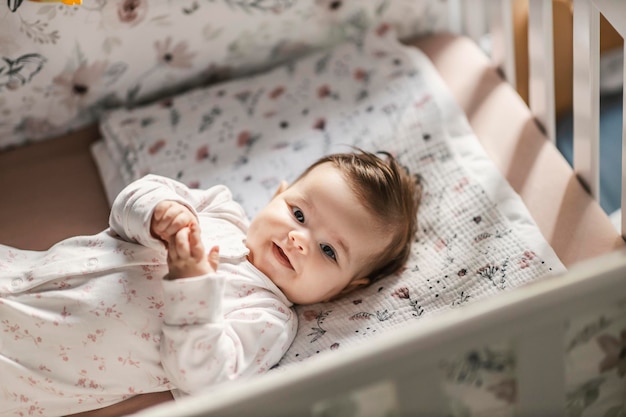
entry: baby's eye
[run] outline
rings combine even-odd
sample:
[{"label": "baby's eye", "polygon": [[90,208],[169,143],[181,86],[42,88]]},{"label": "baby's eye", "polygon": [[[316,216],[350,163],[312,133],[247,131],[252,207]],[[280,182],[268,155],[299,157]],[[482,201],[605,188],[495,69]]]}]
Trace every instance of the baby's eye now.
[{"label": "baby's eye", "polygon": [[298,208],[296,207],[292,207],[292,212],[296,220],[301,223],[304,223],[305,219],[303,212]]},{"label": "baby's eye", "polygon": [[323,253],[330,258],[335,261],[336,261],[336,257],[334,249],[330,246],[326,244],[320,244],[320,247]]}]

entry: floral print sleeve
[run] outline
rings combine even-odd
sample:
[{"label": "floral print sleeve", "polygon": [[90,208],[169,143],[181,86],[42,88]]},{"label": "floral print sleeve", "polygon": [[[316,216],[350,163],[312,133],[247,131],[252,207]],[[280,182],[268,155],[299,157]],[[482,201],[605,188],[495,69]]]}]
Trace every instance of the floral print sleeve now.
[{"label": "floral print sleeve", "polygon": [[223,314],[221,304],[225,276],[219,272],[206,277],[167,281],[163,283],[166,304],[161,347],[162,364],[169,378],[179,390],[190,395],[214,384],[265,372],[278,362],[287,346],[291,343],[296,328],[291,310],[280,305],[274,297],[261,295],[254,298],[253,304]]},{"label": "floral print sleeve", "polygon": [[191,190],[181,183],[167,178],[155,175],[148,175],[130,184],[120,192],[113,204],[109,221],[112,231],[125,240],[138,243],[158,250],[163,248],[162,243],[150,234],[150,221],[154,209],[159,202],[166,200],[176,201],[187,206],[195,214],[202,211],[210,211],[235,224],[242,230],[247,226],[244,213],[240,206],[232,201],[230,192],[225,186],[215,186],[205,190]]},{"label": "floral print sleeve", "polygon": [[217,272],[197,277],[174,280],[162,280],[163,300],[163,320],[160,344],[161,363],[169,381],[183,393],[192,394],[216,383],[265,372],[278,362],[295,335],[295,317],[288,302],[282,295],[277,298],[276,291],[257,290],[259,278],[273,288],[268,278],[259,276],[257,270],[246,261],[247,249],[243,243],[248,224],[244,211],[239,204],[233,201],[230,191],[225,186],[215,186],[205,190],[194,190],[175,180],[155,175],[148,175],[126,187],[115,200],[110,218],[111,229],[123,239],[151,247],[165,247],[150,234],[150,222],[153,210],[160,201],[173,200],[185,205],[198,217],[206,249],[217,243],[220,247],[220,263]]}]

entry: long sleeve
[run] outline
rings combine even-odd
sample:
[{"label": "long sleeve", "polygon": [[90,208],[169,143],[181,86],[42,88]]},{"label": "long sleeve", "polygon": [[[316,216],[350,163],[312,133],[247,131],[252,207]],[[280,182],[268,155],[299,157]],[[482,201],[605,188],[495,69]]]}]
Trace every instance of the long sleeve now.
[{"label": "long sleeve", "polygon": [[210,212],[235,224],[243,231],[246,227],[245,216],[241,207],[233,201],[229,190],[224,186],[218,185],[205,190],[194,190],[177,181],[168,178],[155,175],[147,175],[124,188],[114,201],[109,220],[110,229],[125,240],[139,243],[145,246],[157,249],[163,248],[162,243],[150,234],[150,222],[154,209],[159,202],[166,200],[173,200],[185,205],[195,214],[199,212]]},{"label": "long sleeve", "polygon": [[192,394],[217,383],[265,372],[278,362],[292,341],[296,330],[296,317],[292,310],[269,291],[262,292],[254,297],[239,302],[241,306],[225,314],[222,310],[224,295],[224,276],[219,273],[210,276],[164,282],[164,288],[166,304],[161,347],[162,363],[169,378],[183,393]]},{"label": "long sleeve", "polygon": [[217,383],[265,372],[278,362],[292,341],[296,331],[296,317],[291,308],[291,304],[271,281],[246,262],[247,249],[243,242],[249,223],[241,206],[233,201],[230,191],[225,186],[217,186],[204,190],[193,190],[174,180],[154,175],[149,175],[126,187],[114,201],[110,221],[110,228],[123,239],[150,247],[164,248],[161,242],[150,235],[150,221],[155,207],[162,200],[173,200],[185,205],[198,217],[206,249],[212,244],[220,244],[220,262],[217,272],[191,278],[162,281],[163,299],[163,319],[160,346],[161,363],[169,381],[183,393],[192,394]]}]

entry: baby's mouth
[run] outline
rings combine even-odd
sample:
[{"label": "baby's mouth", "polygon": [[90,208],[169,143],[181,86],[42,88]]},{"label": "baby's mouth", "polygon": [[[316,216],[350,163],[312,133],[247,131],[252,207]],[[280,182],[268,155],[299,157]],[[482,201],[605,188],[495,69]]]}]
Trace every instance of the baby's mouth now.
[{"label": "baby's mouth", "polygon": [[294,269],[289,259],[284,252],[279,246],[274,243],[273,244],[273,250],[274,254],[280,263],[289,268],[293,270]]}]

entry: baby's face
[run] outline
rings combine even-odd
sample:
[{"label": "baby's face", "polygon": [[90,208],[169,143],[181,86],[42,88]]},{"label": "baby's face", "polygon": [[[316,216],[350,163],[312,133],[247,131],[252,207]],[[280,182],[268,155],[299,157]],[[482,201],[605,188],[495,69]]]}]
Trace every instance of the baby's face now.
[{"label": "baby's face", "polygon": [[290,187],[278,193],[272,200],[252,221],[247,236],[246,243],[250,251],[249,260],[275,283],[291,301],[297,304],[308,304],[327,300],[340,293],[344,288],[367,283],[362,275],[369,260],[380,253],[392,237],[378,226],[379,222],[366,210],[353,193],[340,171],[329,163],[318,166]]}]

